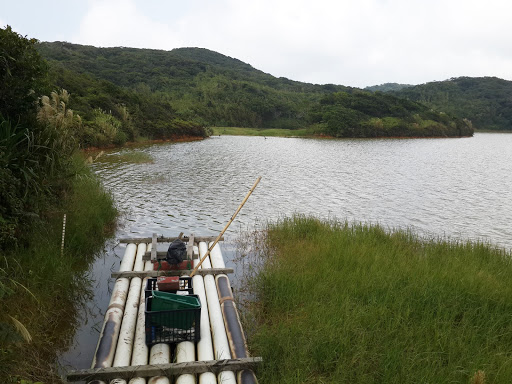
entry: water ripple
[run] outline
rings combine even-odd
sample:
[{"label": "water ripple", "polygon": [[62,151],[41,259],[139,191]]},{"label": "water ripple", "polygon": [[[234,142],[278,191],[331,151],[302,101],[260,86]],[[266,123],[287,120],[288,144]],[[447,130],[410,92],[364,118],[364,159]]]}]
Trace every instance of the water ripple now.
[{"label": "water ripple", "polygon": [[131,219],[119,235],[156,231],[168,233],[183,231],[210,234],[220,231],[258,175],[263,176],[263,180],[239,217],[243,225],[251,225],[257,220],[273,219],[295,213],[314,214],[321,217],[335,217],[352,220],[377,222],[390,227],[411,227],[422,233],[459,237],[491,239],[497,245],[511,247],[512,241],[507,226],[512,218],[509,206],[512,197],[510,185],[512,135],[492,134],[478,134],[472,139],[374,140],[342,140],[338,141],[226,136],[211,138],[200,142],[154,145],[143,150],[155,159],[154,164],[131,164],[104,161],[95,165],[97,172],[114,195],[122,210],[130,211]]}]

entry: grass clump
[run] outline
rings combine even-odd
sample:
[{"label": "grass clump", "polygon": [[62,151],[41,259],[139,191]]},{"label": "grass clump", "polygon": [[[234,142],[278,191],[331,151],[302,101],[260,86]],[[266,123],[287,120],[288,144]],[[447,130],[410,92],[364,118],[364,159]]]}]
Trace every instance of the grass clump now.
[{"label": "grass clump", "polygon": [[130,151],[114,155],[111,155],[108,157],[110,161],[114,161],[118,162],[139,164],[146,163],[153,163],[154,161],[153,157],[145,152],[137,151]]},{"label": "grass clump", "polygon": [[420,239],[409,231],[386,231],[379,226],[320,221],[314,218],[296,216],[268,226],[267,234],[257,256],[262,265],[249,281],[255,295],[249,307],[248,317],[253,324],[249,342],[254,356],[263,356],[264,362],[258,373],[261,383],[464,383],[472,382],[509,383],[512,376],[512,254],[485,244]]}]

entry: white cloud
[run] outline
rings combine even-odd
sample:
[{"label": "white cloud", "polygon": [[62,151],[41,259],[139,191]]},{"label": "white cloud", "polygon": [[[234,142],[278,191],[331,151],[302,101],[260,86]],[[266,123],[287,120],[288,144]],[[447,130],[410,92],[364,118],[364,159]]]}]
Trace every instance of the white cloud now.
[{"label": "white cloud", "polygon": [[91,1],[73,42],[103,46],[126,46],[168,49],[183,46],[205,47],[247,62],[257,68],[275,75],[302,81],[363,86],[387,82],[419,83],[465,75],[511,77],[512,52],[508,47],[512,34],[508,19],[512,6],[504,0],[489,0],[485,2],[472,0],[433,0],[428,2],[416,0],[315,0],[260,0],[252,2],[233,0],[188,0],[186,7],[180,2],[162,2],[161,12],[155,16],[155,1],[151,2],[151,7],[141,0]]},{"label": "white cloud", "polygon": [[173,27],[153,20],[138,9],[135,0],[107,0],[105,1],[91,1],[90,6],[80,24],[78,34],[74,37],[73,42],[104,47],[121,46],[144,48],[171,49],[182,44],[177,37]]}]

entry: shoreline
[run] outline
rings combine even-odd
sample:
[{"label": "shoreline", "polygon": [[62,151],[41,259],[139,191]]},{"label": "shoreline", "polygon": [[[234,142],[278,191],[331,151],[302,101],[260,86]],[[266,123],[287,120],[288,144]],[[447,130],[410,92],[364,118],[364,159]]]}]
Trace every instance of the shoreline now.
[{"label": "shoreline", "polygon": [[298,130],[271,128],[256,128],[234,127],[212,127],[214,133],[210,136],[249,136],[272,137],[298,138],[319,139],[353,140],[358,139],[366,140],[371,139],[430,139],[453,138],[470,138],[474,136],[386,136],[364,137],[337,137],[320,133],[307,134],[308,130],[307,128],[296,129]]},{"label": "shoreline", "polygon": [[145,139],[137,141],[129,141],[121,145],[117,145],[113,144],[106,146],[99,147],[93,146],[85,148],[81,148],[80,152],[85,154],[92,153],[105,150],[111,150],[125,148],[135,148],[140,146],[173,142],[188,142],[199,141],[203,140],[208,137],[188,136],[182,136],[178,137],[164,139]]}]

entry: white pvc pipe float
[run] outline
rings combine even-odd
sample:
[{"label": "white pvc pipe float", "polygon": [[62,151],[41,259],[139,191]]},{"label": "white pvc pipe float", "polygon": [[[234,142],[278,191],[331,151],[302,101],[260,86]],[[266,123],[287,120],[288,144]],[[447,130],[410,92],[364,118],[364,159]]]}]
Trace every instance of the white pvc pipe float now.
[{"label": "white pvc pipe float", "polygon": [[[176,359],[177,363],[179,363],[195,361],[195,346],[193,342],[185,341],[178,344],[176,350]],[[175,384],[196,384],[196,380],[195,375],[191,374],[183,374],[178,377]]]},{"label": "white pvc pipe float", "polygon": [[[213,275],[206,275],[204,278],[204,283],[210,318],[210,323],[212,334],[215,360],[230,359],[231,355],[223,320],[215,282]],[[218,376],[219,382],[223,384],[236,384],[236,379],[233,371],[223,371]],[[202,242],[199,245],[200,257],[202,258],[207,251],[207,244]],[[211,268],[211,264],[209,258],[206,258],[202,265],[204,269]]]},{"label": "white pvc pipe float", "polygon": [[[144,278],[141,285],[137,322],[134,341],[133,352],[131,360],[131,365],[147,365],[148,361],[148,349],[145,340],[145,298],[144,291],[148,278]],[[141,270],[145,271],[152,270],[152,263],[149,261],[143,263]],[[139,247],[143,245],[145,249],[150,250],[151,244],[146,248],[146,244],[140,244]]]},{"label": "white pvc pipe float", "polygon": [[[201,276],[201,283],[197,283],[200,285],[196,290],[194,283],[192,285],[194,288],[194,293],[201,291],[202,287],[202,301],[200,296],[199,298],[201,302],[201,317],[200,340],[202,340],[203,332],[205,329],[203,326],[203,320],[207,330],[207,335],[205,332],[205,343],[209,338],[210,344],[211,356],[213,361],[213,355],[211,343],[211,336],[210,334],[206,300],[204,290],[204,285]],[[178,343],[176,351],[176,359],[177,363],[195,361],[196,358],[195,347],[194,343],[189,341]],[[189,374],[179,375],[176,381],[176,384],[196,384],[196,380],[195,375]],[[194,246],[193,248],[193,252],[194,266],[199,262],[196,257],[199,253],[198,247]],[[217,384],[216,378],[214,374],[210,373],[213,377],[212,383]],[[203,319],[203,311],[206,311],[206,320]],[[205,381],[203,380],[200,379],[200,383]],[[193,282],[199,280],[193,280]]]},{"label": "white pvc pipe float", "polygon": [[[131,358],[137,315],[141,286],[141,278],[132,278],[127,298],[122,322],[114,360],[112,365],[115,367],[129,366]],[[114,379],[110,384],[126,384],[126,380]]]},{"label": "white pvc pipe float", "polygon": [[[224,274],[220,274],[215,277],[225,328],[230,347],[230,350],[233,358],[247,358],[249,355],[245,337],[234,300],[228,276]],[[256,376],[252,370],[244,370],[237,372],[238,384],[257,384]],[[211,261],[213,268],[225,268],[225,265],[220,248],[217,244],[212,250],[210,254]]]},{"label": "white pvc pipe float", "polygon": [[[164,343],[159,343],[161,344],[156,344],[151,347],[150,352],[149,364],[166,364],[170,362],[170,349],[169,345]],[[158,377],[153,377],[148,380],[148,384],[170,384],[169,378],[161,376],[156,376]],[[152,261],[147,261],[145,265],[145,270],[153,270],[154,268]],[[148,246],[148,251],[151,251],[151,243]]]},{"label": "white pvc pipe float", "polygon": [[[198,295],[201,303],[200,338],[199,342],[197,344],[197,361],[209,361],[214,360],[214,355],[210,327],[210,321],[208,311],[208,306],[205,291],[203,276],[197,274],[192,277],[194,295]],[[217,384],[217,377],[211,372],[206,372],[199,375],[199,384]],[[198,264],[199,260],[195,259],[194,262],[194,267]]]},{"label": "white pvc pipe float", "polygon": [[[134,338],[140,299],[142,282],[141,278],[135,277],[131,279],[131,281],[120,331],[115,356],[113,363],[113,367],[129,366],[131,359],[134,342]],[[146,244],[139,244],[133,268],[134,271],[142,271],[144,266],[142,258],[146,250]],[[110,384],[126,384],[126,380],[118,379],[113,379]]]},{"label": "white pvc pipe float", "polygon": [[[155,345],[151,348],[149,364],[166,364],[170,363],[170,348],[168,344],[161,343]],[[148,380],[148,384],[170,384],[169,378],[161,376],[156,376],[158,377],[153,377]]]},{"label": "white pvc pipe float", "polygon": [[147,247],[145,243],[139,243],[137,249],[137,253],[133,269],[135,271],[142,271],[144,270],[145,262],[143,259],[143,257],[147,249]]},{"label": "white pvc pipe float", "polygon": [[121,262],[119,270],[120,272],[131,271],[133,270],[135,260],[136,252],[137,247],[136,244],[131,243],[127,245],[125,252],[125,253]]},{"label": "white pvc pipe float", "polygon": [[[148,360],[149,350],[145,340],[145,295],[144,291],[147,283],[148,278],[147,277],[143,279],[141,288],[138,313],[137,320],[131,364],[132,366],[143,365],[148,365]],[[141,258],[142,268],[145,271],[153,270],[153,265],[151,261],[143,262]],[[129,384],[146,384],[146,378],[134,378],[130,380]],[[139,247],[144,246],[146,251],[151,251],[152,245],[140,244]],[[138,265],[136,260],[136,267],[140,269],[140,265]]]},{"label": "white pvc pipe float", "polygon": [[[129,280],[126,278],[121,278],[116,280],[109,305],[105,315],[105,318],[98,342],[95,354],[92,363],[92,368],[98,368],[111,367],[113,362],[122,319],[129,287]],[[131,271],[133,267],[134,263],[136,248],[136,244],[129,244],[127,245],[119,271]]]},{"label": "white pvc pipe float", "polygon": [[146,379],[144,378],[140,378],[141,377],[137,378],[134,378],[129,381],[129,384],[146,384]]}]

